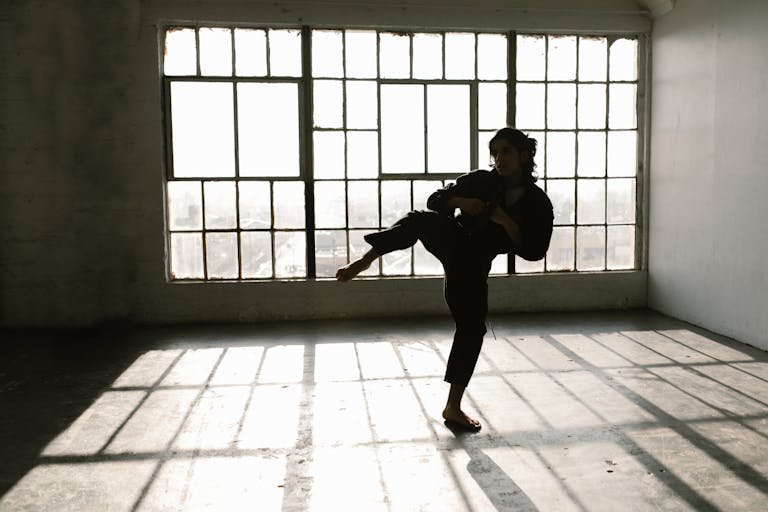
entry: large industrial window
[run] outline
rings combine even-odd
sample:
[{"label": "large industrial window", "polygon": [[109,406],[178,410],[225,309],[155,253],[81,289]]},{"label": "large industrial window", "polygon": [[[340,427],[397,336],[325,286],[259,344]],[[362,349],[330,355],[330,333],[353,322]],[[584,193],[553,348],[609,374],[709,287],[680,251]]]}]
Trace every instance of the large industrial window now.
[{"label": "large industrial window", "polygon": [[[409,209],[423,209],[428,195],[471,168],[488,168],[488,141],[496,129],[512,124],[538,139],[538,185],[547,191],[555,207],[555,229],[547,258],[533,263],[501,254],[494,261],[492,273],[620,270],[637,268],[638,133],[638,38],[624,37],[447,32],[209,27],[173,27],[164,31],[163,78],[167,139],[167,223],[170,277],[174,280],[239,280],[332,277],[336,269],[366,251],[363,235],[388,226]],[[369,276],[417,276],[442,274],[441,265],[418,244],[411,250],[388,254],[363,274]]]}]

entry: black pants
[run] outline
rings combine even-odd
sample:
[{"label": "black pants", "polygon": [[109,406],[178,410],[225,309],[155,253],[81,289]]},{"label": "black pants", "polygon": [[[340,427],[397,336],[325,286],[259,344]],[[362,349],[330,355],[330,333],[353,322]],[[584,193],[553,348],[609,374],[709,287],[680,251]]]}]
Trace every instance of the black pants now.
[{"label": "black pants", "polygon": [[413,246],[417,241],[421,241],[427,250],[441,261],[445,271],[444,296],[455,323],[454,339],[447,365],[445,381],[466,388],[474,371],[486,331],[485,323],[488,307],[487,279],[494,256],[476,245],[468,234],[452,218],[430,211],[412,211],[386,230],[366,235],[364,238],[379,255]]}]

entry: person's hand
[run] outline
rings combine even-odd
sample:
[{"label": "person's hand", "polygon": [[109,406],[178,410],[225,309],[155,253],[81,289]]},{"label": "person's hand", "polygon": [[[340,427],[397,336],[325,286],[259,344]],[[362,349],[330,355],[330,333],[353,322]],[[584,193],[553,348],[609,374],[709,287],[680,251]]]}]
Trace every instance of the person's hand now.
[{"label": "person's hand", "polygon": [[510,220],[508,216],[501,207],[497,206],[490,212],[490,219],[494,222],[503,226]]},{"label": "person's hand", "polygon": [[510,217],[506,213],[501,207],[497,206],[490,212],[490,220],[502,226],[504,229],[507,235],[514,243],[519,244],[521,240],[521,234],[519,225]]},{"label": "person's hand", "polygon": [[454,204],[465,214],[477,215],[485,211],[488,207],[489,203],[485,201],[475,198],[467,198],[457,197],[453,199]]}]

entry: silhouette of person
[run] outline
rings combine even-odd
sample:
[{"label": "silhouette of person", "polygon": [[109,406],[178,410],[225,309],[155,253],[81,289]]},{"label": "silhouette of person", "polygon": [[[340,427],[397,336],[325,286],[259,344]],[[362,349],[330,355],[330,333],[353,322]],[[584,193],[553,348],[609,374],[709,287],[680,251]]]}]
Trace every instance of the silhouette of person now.
[{"label": "silhouette of person", "polygon": [[552,232],[553,214],[552,204],[544,191],[535,185],[537,178],[534,159],[538,142],[517,129],[506,127],[497,131],[489,143],[492,170],[475,170],[461,176],[455,182],[433,193],[427,200],[428,211],[412,211],[385,230],[366,235],[364,239],[371,247],[362,257],[339,269],[336,274],[337,281],[349,281],[366,269],[379,257],[390,252],[411,247],[418,241],[443,264],[444,272],[444,296],[455,323],[455,331],[444,380],[450,384],[449,396],[442,415],[448,425],[474,431],[481,429],[480,421],[466,415],[461,408],[461,401],[474,370],[483,343],[488,305],[487,280],[493,258],[499,254],[512,253],[532,262],[543,258],[548,248]]}]

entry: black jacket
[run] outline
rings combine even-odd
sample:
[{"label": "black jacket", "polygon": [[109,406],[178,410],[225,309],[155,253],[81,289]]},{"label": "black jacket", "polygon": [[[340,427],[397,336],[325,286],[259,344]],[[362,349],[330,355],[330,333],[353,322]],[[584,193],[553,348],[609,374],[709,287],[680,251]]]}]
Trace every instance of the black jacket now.
[{"label": "black jacket", "polygon": [[[534,184],[530,184],[522,196],[511,207],[504,207],[504,199],[505,187],[503,179],[496,171],[475,170],[458,178],[455,184],[451,184],[433,193],[427,200],[427,207],[431,210],[453,217],[455,210],[447,206],[448,199],[455,197],[477,198],[490,203],[490,207],[484,212],[478,215],[460,213],[456,219],[479,247],[494,254],[514,253],[527,260],[534,261],[542,259],[547,251],[552,233],[553,219],[553,207],[546,193]],[[500,225],[490,220],[490,213],[497,205],[502,205],[505,212],[519,225],[522,239],[519,245],[514,244]]]}]

